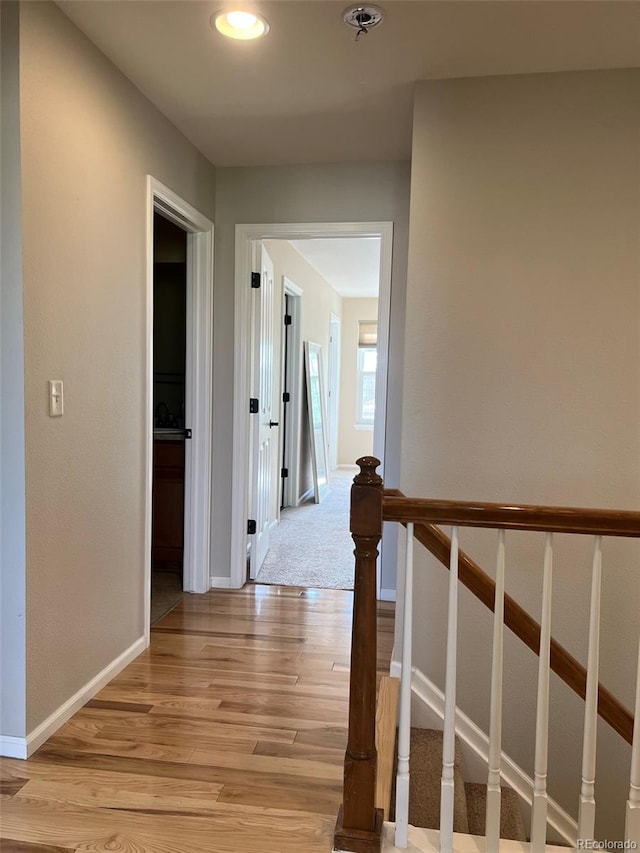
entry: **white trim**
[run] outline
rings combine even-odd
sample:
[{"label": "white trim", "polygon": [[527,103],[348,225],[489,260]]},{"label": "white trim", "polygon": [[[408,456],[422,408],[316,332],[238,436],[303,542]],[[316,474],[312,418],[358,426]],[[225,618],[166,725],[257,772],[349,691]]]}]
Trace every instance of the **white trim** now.
[{"label": "white trim", "polygon": [[150,635],[151,539],[153,463],[153,214],[155,209],[187,232],[187,315],[186,422],[194,435],[186,444],[185,465],[185,533],[183,586],[187,591],[201,593],[209,590],[210,533],[212,494],[211,471],[212,423],[213,279],[213,223],[152,176],[147,175],[147,192],[146,383],[145,461],[146,465],[145,522],[145,637]]},{"label": "white trim", "polygon": [[[379,338],[378,387],[380,396],[376,401],[376,423],[374,431],[374,451],[382,461],[383,472],[386,420],[386,401],[391,279],[391,267],[393,223],[389,222],[240,224],[235,229],[234,386],[233,432],[234,438],[232,468],[234,472],[232,487],[231,565],[230,570],[231,588],[242,588],[246,579],[246,524],[248,516],[248,486],[250,453],[248,404],[250,381],[250,364],[247,332],[250,327],[250,298],[251,248],[253,241],[272,239],[289,240],[328,237],[380,237],[381,241],[378,329]],[[380,562],[378,559],[377,585],[378,595],[380,590]]]},{"label": "white trim", "polygon": [[24,738],[0,736],[0,755],[23,759],[28,758],[68,720],[82,707],[96,695],[103,687],[111,681],[130,663],[148,647],[148,638],[144,636],[138,639],[127,649],[110,663],[100,672],[65,702]]},{"label": "white trim", "polygon": [[[456,706],[455,727],[456,735],[488,768],[489,737],[465,714]],[[416,698],[440,719],[444,720],[444,694],[418,667],[412,667],[412,693]],[[534,780],[502,751],[501,770],[501,777],[531,809],[533,801]],[[548,798],[548,823],[570,846],[575,847],[577,836],[577,823],[555,800]],[[391,677],[401,677],[401,664],[397,661],[393,661],[390,668]]]},{"label": "white trim", "polygon": [[[376,407],[374,424],[373,455],[382,461],[379,470],[380,476],[384,477],[388,367],[389,334],[390,320],[393,234],[393,222],[380,223],[380,260],[377,325],[378,329],[377,350]],[[378,590],[380,590],[380,561],[378,561]]]},{"label": "white trim", "polygon": [[[408,847],[403,851],[394,845],[395,824],[391,822],[384,822],[382,829],[381,853],[426,853],[440,853],[441,847],[440,831],[436,830],[410,826],[408,836]],[[485,850],[485,838],[457,832],[453,833],[454,849],[457,853],[478,853]],[[531,853],[531,843],[523,842],[505,839],[500,839],[500,853]],[[546,844],[546,853],[567,853],[567,848],[554,845]]]},{"label": "white trim", "polygon": [[327,374],[328,378],[327,389],[327,430],[329,449],[329,472],[338,468],[339,420],[340,385],[341,347],[341,317],[330,311],[328,359]]},{"label": "white trim", "polygon": [[211,576],[209,580],[211,589],[229,589],[231,586],[231,581],[230,577],[223,577]]},{"label": "white trim", "polygon": [[0,735],[0,756],[8,758],[27,759],[27,743],[26,738],[12,736]]},{"label": "white trim", "polygon": [[396,589],[388,589],[380,588],[379,600],[383,601],[392,602],[396,601]]},{"label": "white trim", "polygon": [[208,230],[187,235],[187,331],[185,408],[192,432],[192,439],[186,443],[185,493],[184,590],[203,594],[209,589],[208,582],[210,559],[212,488],[211,466],[212,432],[213,304],[213,225],[209,224]]}]

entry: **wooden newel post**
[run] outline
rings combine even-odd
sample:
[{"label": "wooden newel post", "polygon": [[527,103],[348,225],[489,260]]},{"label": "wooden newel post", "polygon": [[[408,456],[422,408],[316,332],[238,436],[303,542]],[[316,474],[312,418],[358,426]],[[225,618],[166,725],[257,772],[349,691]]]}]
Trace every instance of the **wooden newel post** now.
[{"label": "wooden newel post", "polygon": [[375,742],[377,645],[376,564],[382,531],[382,513],[383,481],[376,471],[380,461],[373,457],[362,457],[356,461],[361,470],[354,480],[351,492],[350,530],[355,544],[355,574],[350,683],[348,743],[345,756],[343,804],[338,815],[334,840],[334,849],[354,853],[372,853],[381,849],[382,810],[375,808],[376,765],[377,757]]}]

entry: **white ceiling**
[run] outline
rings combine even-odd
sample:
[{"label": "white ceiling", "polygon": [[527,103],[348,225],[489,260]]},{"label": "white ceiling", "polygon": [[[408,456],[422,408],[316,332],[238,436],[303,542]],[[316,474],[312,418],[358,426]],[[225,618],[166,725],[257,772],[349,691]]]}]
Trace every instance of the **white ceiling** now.
[{"label": "white ceiling", "polygon": [[387,15],[381,26],[354,43],[354,33],[341,22],[346,0],[268,0],[246,4],[262,13],[272,26],[269,34],[257,43],[226,40],[209,26],[210,15],[225,5],[225,0],[58,0],[59,7],[216,166],[391,160],[410,158],[413,82],[422,79],[640,66],[640,3],[635,0],[407,0],[379,0]]},{"label": "white ceiling", "polygon": [[360,238],[331,238],[292,240],[290,244],[333,288],[342,298],[378,297],[379,288],[380,248],[380,237],[362,237]]}]

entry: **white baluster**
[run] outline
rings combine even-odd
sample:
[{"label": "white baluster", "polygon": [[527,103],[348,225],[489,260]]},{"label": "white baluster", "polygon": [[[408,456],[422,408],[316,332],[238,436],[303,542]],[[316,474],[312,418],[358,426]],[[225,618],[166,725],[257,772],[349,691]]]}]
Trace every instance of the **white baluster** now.
[{"label": "white baluster", "polygon": [[412,634],[412,600],[414,527],[413,523],[407,523],[407,529],[404,589],[402,659],[399,710],[398,753],[398,768],[396,782],[395,847],[404,849],[408,846],[409,778],[411,696],[412,658],[411,650]]},{"label": "white baluster", "polygon": [[534,774],[534,785],[531,836],[531,853],[544,853],[546,842],[548,797],[547,792],[548,744],[550,649],[552,578],[552,563],[553,559],[552,534],[547,532],[545,542],[544,570],[542,601],[541,632],[539,657]]},{"label": "white baluster", "polygon": [[440,836],[442,853],[452,853],[453,843],[455,738],[456,688],[457,644],[458,555],[459,551],[458,529],[455,525],[452,529],[451,540],[449,590],[445,692],[445,707],[443,741],[443,766],[441,786]]},{"label": "white baluster", "polygon": [[627,802],[626,815],[625,840],[635,843],[640,846],[640,644],[639,646],[638,665],[636,685],[636,689],[634,730],[632,750],[631,775],[629,798]]},{"label": "white baluster", "polygon": [[493,638],[489,747],[489,767],[487,787],[486,826],[486,853],[498,853],[500,841],[501,788],[501,750],[502,714],[503,653],[504,617],[505,555],[505,531],[499,530],[495,595]]},{"label": "white baluster", "polygon": [[578,840],[593,840],[595,829],[595,782],[598,705],[599,655],[601,583],[602,549],[602,536],[595,536],[593,562],[590,617],[585,705],[582,769],[582,779],[578,823]]}]

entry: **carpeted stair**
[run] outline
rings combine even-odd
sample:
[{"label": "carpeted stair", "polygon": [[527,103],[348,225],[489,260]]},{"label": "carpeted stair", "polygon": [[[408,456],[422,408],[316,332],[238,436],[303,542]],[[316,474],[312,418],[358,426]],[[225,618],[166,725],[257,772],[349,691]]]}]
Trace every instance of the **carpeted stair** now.
[{"label": "carpeted stair", "polygon": [[[517,794],[509,786],[501,786],[501,805],[500,838],[526,842],[527,839]],[[486,785],[475,783],[465,783],[465,788],[469,829],[470,834],[484,836],[485,832],[486,812]]]},{"label": "carpeted stair", "polygon": [[[438,829],[440,818],[440,783],[442,771],[442,732],[428,729],[411,728],[410,764],[409,823],[414,826]],[[486,785],[463,782],[460,751],[457,742],[454,770],[454,831],[484,836],[486,812]],[[526,841],[526,834],[517,796],[511,788],[502,787],[501,838]],[[391,820],[395,820],[395,791],[391,803]]]}]

